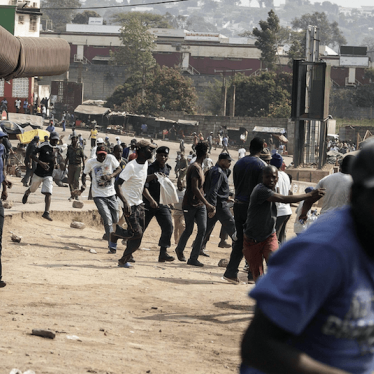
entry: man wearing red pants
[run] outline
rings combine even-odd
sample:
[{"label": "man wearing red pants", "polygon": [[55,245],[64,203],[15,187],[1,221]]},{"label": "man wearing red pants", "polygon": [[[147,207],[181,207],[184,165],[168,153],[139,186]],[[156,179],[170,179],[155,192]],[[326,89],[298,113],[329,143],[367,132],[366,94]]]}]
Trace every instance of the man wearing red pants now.
[{"label": "man wearing red pants", "polygon": [[278,180],[278,170],[273,166],[269,166],[263,169],[263,181],[255,187],[251,195],[244,235],[243,252],[253,276],[255,282],[264,273],[263,264],[263,258],[267,261],[272,252],[278,250],[278,242],[275,229],[277,214],[276,202],[287,203],[295,203],[310,198],[315,202],[325,194],[323,189],[314,190],[308,194],[286,196],[278,194],[274,191]]}]

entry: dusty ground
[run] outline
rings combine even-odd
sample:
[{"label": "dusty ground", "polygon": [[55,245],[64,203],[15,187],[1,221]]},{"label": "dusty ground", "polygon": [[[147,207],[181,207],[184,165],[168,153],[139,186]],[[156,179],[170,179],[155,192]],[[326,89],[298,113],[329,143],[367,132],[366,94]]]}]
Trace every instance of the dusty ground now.
[{"label": "dusty ground", "polygon": [[[24,206],[20,202],[24,190],[18,178],[12,178],[16,185],[10,192],[10,200],[14,201],[13,209],[7,211],[3,240],[3,274],[8,286],[0,290],[0,374],[9,373],[13,367],[25,371],[30,369],[38,373],[235,373],[239,364],[239,346],[242,333],[253,315],[254,302],[246,296],[253,285],[234,286],[222,280],[223,269],[217,266],[218,260],[229,257],[229,250],[218,248],[219,224],[206,248],[212,257],[202,258],[205,268],[191,267],[177,261],[159,264],[157,243],[160,231],[155,219],[147,230],[140,250],[135,253],[136,262],[132,269],[117,268],[117,261],[124,247],[120,245],[116,255],[107,255],[106,242],[102,240],[103,228],[92,219],[97,216],[92,202],[85,202],[84,212],[73,211],[67,200],[67,189],[55,187],[52,205],[53,223],[40,218],[43,207],[41,192],[31,195],[29,203]],[[52,340],[30,335],[34,328],[49,329],[56,332],[56,338]],[[88,224],[84,230],[70,228],[71,220],[78,215]],[[10,230],[23,237],[20,244],[10,242]],[[172,145],[172,158],[174,158],[177,144]],[[247,275],[241,271],[240,278],[244,281]],[[78,340],[67,339],[72,335],[78,336]],[[185,253],[190,251],[191,239]],[[89,253],[93,248],[98,254]]]}]

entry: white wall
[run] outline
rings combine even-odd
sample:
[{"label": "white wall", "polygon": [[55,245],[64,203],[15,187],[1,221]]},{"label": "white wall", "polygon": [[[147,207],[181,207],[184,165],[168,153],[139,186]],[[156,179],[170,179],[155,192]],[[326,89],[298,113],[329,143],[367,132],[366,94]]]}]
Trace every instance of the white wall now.
[{"label": "white wall", "polygon": [[[17,13],[16,15],[15,24],[15,31],[14,35],[16,36],[23,37],[39,37],[40,29],[40,16],[36,16],[36,26],[35,31],[31,31],[30,28],[30,15],[28,14],[21,14]],[[20,23],[20,18],[18,17],[23,17],[23,23]]]}]

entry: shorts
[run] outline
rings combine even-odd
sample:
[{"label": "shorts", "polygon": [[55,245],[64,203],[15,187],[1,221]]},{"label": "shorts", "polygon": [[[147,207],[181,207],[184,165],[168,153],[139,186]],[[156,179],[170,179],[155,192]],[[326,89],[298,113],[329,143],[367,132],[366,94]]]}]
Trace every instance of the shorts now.
[{"label": "shorts", "polygon": [[256,242],[249,238],[244,235],[243,246],[243,253],[255,281],[264,274],[263,260],[264,258],[267,264],[270,255],[278,249],[278,241],[275,232],[268,237],[268,238],[261,242]]},{"label": "shorts", "polygon": [[42,186],[41,193],[44,194],[52,194],[53,188],[53,180],[52,176],[41,177],[34,174],[32,178],[30,188],[29,188],[31,193],[36,192],[42,182]]}]

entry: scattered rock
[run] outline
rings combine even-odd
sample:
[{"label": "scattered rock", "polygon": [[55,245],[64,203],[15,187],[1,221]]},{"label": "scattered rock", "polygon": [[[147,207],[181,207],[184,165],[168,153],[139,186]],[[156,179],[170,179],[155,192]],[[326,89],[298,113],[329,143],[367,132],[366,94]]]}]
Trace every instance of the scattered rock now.
[{"label": "scattered rock", "polygon": [[4,201],[3,203],[3,207],[6,209],[11,209],[13,206],[13,202],[11,201]]},{"label": "scattered rock", "polygon": [[70,226],[70,227],[79,229],[83,229],[85,228],[85,224],[81,222],[73,221]]},{"label": "scattered rock", "polygon": [[32,335],[38,336],[46,338],[53,339],[55,338],[55,333],[51,331],[47,330],[37,329],[33,329],[32,331]]},{"label": "scattered rock", "polygon": [[22,238],[21,236],[17,236],[16,234],[12,233],[11,239],[13,242],[20,243]]},{"label": "scattered rock", "polygon": [[218,264],[218,267],[222,267],[226,268],[229,262],[227,259],[221,259]]},{"label": "scattered rock", "polygon": [[157,307],[151,307],[151,309],[153,309],[157,310],[159,308]]},{"label": "scattered rock", "polygon": [[22,374],[22,372],[18,369],[15,368],[11,370],[9,374]]},{"label": "scattered rock", "polygon": [[84,203],[82,201],[78,201],[74,200],[72,204],[73,208],[78,208],[80,209],[84,207]]},{"label": "scattered rock", "polygon": [[28,370],[23,373],[24,374],[35,374],[35,372],[31,370]]},{"label": "scattered rock", "polygon": [[89,252],[93,254],[97,254],[97,251],[93,249],[90,249]]}]

